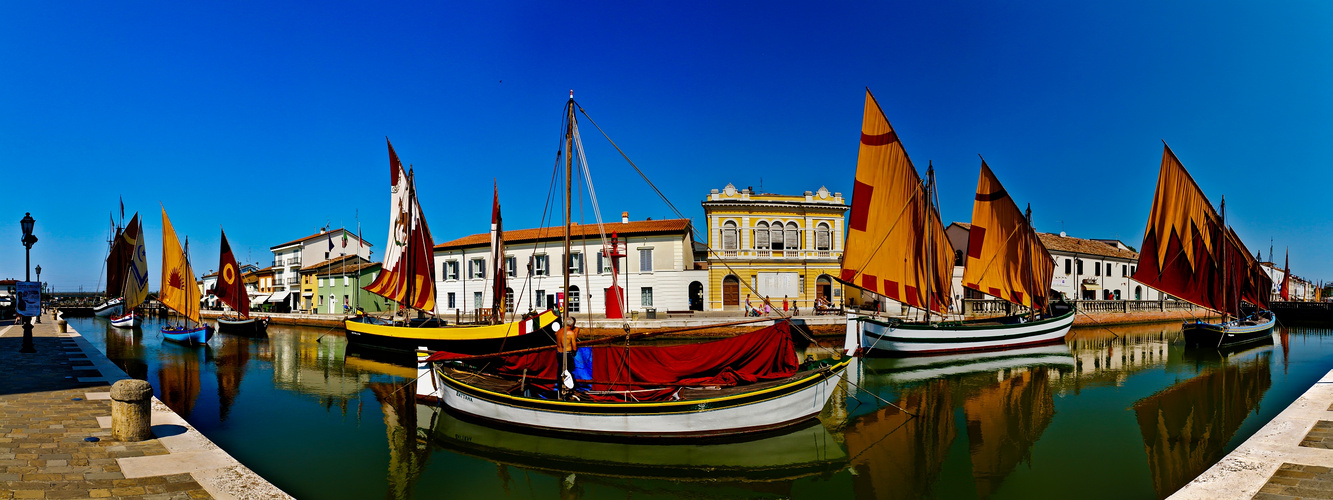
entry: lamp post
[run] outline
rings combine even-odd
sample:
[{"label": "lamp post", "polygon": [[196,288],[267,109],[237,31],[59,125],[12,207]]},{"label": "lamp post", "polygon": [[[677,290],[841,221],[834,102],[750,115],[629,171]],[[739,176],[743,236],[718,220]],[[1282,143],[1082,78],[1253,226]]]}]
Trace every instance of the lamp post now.
[{"label": "lamp post", "polygon": [[[31,276],[29,271],[30,259],[30,250],[33,244],[37,241],[37,237],[32,234],[35,221],[30,215],[30,213],[25,213],[25,217],[20,221],[23,234],[22,244],[25,246],[25,281],[31,281]],[[22,353],[36,353],[32,338],[32,324],[23,317],[23,342],[20,351]]]},{"label": "lamp post", "polygon": [[[37,276],[37,281],[40,282],[41,266],[37,265],[35,269]],[[39,286],[39,303],[42,303],[40,299],[45,290]],[[36,322],[40,324],[41,322],[41,315],[39,310],[39,314],[36,318]]]}]

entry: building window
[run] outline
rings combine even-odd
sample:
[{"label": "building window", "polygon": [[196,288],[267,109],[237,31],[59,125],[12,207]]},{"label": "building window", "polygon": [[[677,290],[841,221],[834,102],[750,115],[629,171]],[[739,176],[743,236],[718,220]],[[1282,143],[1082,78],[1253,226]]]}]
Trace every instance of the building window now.
[{"label": "building window", "polygon": [[653,262],[652,249],[640,249],[639,252],[640,263],[639,261],[640,272],[653,272]]},{"label": "building window", "polygon": [[769,236],[770,236],[768,224],[767,222],[759,222],[753,232],[753,245],[755,249],[762,250],[769,249]]},{"label": "building window", "polygon": [[735,222],[731,221],[728,221],[723,224],[722,235],[722,244],[723,250],[738,250],[737,226]]},{"label": "building window", "polygon": [[444,262],[444,275],[446,280],[459,280],[459,263],[455,260]]},{"label": "building window", "polygon": [[[816,250],[823,251],[828,251],[831,247],[831,231],[829,225],[822,222],[817,225],[816,234]],[[961,261],[959,263],[955,265],[961,265]]]},{"label": "building window", "polygon": [[1095,264],[1094,262],[1094,273],[1092,273],[1096,276],[1100,276],[1101,274],[1101,264],[1100,262],[1096,262]]},{"label": "building window", "polygon": [[954,255],[954,265],[959,266],[964,265],[964,254],[962,250],[955,250]]},{"label": "building window", "polygon": [[506,275],[509,277],[517,277],[516,262],[516,258],[513,256],[507,256],[505,259]]},{"label": "building window", "polygon": [[349,286],[350,284],[350,277],[347,276],[343,276],[343,285],[345,286]]},{"label": "building window", "polygon": [[1068,275],[1071,274],[1072,260],[1073,259],[1066,259],[1064,267],[1064,274]]},{"label": "building window", "polygon": [[1121,265],[1122,273],[1122,277],[1128,277],[1129,273],[1129,266],[1125,265]]},{"label": "building window", "polygon": [[570,286],[568,294],[568,303],[570,312],[580,312],[580,303],[579,288],[576,286]]},{"label": "building window", "polygon": [[452,309],[456,307],[456,296],[455,292],[447,292],[447,307]]},{"label": "building window", "polygon": [[533,258],[534,264],[534,275],[549,275],[549,255],[538,255]]},{"label": "building window", "polygon": [[797,249],[801,248],[800,239],[800,232],[797,226],[794,222],[788,222],[784,236],[784,246],[788,249]]},{"label": "building window", "polygon": [[784,234],[782,222],[774,222],[771,227],[769,244],[772,250],[784,250]]},{"label": "building window", "polygon": [[484,297],[482,292],[474,292],[474,308],[479,309],[483,307],[484,301],[483,303]]},{"label": "building window", "polygon": [[1104,274],[1108,277],[1112,276],[1112,265],[1111,263],[1107,263],[1105,268],[1106,274]]},{"label": "building window", "polygon": [[512,288],[506,288],[505,295],[505,309],[511,311],[513,310],[514,306],[514,292]]},{"label": "building window", "polygon": [[641,290],[641,305],[645,307],[649,307],[653,306],[653,289],[650,287],[642,287]]},{"label": "building window", "polygon": [[536,307],[547,307],[545,303],[545,291],[540,289],[535,291],[536,298],[535,301],[536,303]]},{"label": "building window", "polygon": [[1081,275],[1084,273],[1084,269],[1083,262],[1081,259],[1076,259],[1076,274]]},{"label": "building window", "polygon": [[346,311],[346,307],[350,305],[349,295],[345,294],[343,298],[343,303],[345,307]]},{"label": "building window", "polygon": [[1131,266],[1130,270],[1130,274],[1132,275],[1135,274],[1136,270],[1136,266]]},{"label": "building window", "polygon": [[583,261],[583,255],[580,253],[575,253],[571,252],[569,256],[569,262],[568,262],[570,274],[582,274],[584,270]]},{"label": "building window", "polygon": [[486,278],[485,259],[483,258],[474,258],[469,261],[469,277],[475,279],[479,278],[482,279]]},{"label": "building window", "polygon": [[319,295],[318,297],[319,301],[318,304],[321,308],[324,304],[324,299],[323,295]]}]

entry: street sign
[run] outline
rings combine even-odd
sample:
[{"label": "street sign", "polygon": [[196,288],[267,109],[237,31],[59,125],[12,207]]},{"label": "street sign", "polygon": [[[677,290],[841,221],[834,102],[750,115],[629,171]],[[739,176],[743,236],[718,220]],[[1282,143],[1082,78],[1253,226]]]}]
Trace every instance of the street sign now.
[{"label": "street sign", "polygon": [[35,317],[41,315],[41,302],[40,283],[33,281],[24,281],[20,282],[16,282],[15,288],[17,297],[16,312],[21,315],[31,317]]}]

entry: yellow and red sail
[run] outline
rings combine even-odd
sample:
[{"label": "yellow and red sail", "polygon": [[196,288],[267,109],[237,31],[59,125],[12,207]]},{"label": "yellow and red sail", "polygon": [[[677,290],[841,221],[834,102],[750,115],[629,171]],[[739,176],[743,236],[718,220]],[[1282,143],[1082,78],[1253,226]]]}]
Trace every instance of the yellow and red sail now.
[{"label": "yellow and red sail", "polygon": [[241,318],[249,317],[250,302],[244,283],[244,277],[235,259],[224,231],[222,231],[218,277],[213,293],[223,302],[238,312]]},{"label": "yellow and red sail", "polygon": [[1132,279],[1161,291],[1201,306],[1234,315],[1239,315],[1241,299],[1266,308],[1273,283],[1235,233],[1224,225],[1224,221],[1169,147],[1165,146],[1153,205],[1147,225],[1137,267]]},{"label": "yellow and red sail", "polygon": [[404,170],[391,144],[387,140],[390,160],[391,185],[391,207],[389,233],[382,270],[373,283],[362,288],[366,290],[394,301],[403,306],[426,311],[433,311],[436,303],[433,264],[434,244],[416,195],[413,173]]},{"label": "yellow and red sail", "polygon": [[158,300],[165,306],[198,323],[199,315],[200,292],[188,258],[187,252],[183,249],[163,207],[162,213],[163,231],[163,246],[162,269]]},{"label": "yellow and red sail", "polygon": [[946,236],[938,214],[897,135],[870,92],[867,89],[858,159],[845,247],[839,279],[843,282],[913,306],[943,312],[951,303],[949,290],[954,251]]},{"label": "yellow and red sail", "polygon": [[1054,270],[1054,261],[1025,216],[983,160],[974,204],[965,265],[962,281],[964,286],[1016,304],[1043,310],[1048,303],[1049,290]]}]

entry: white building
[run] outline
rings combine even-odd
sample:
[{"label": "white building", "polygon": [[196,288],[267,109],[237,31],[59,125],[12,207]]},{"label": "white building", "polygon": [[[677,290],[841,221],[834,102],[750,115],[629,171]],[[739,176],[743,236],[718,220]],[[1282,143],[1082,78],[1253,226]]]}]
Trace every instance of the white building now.
[{"label": "white building", "polygon": [[[581,225],[572,227],[571,259],[564,259],[563,227],[505,231],[508,311],[544,310],[558,300],[563,286],[562,262],[568,262],[571,270],[569,308],[573,312],[606,315],[608,302],[616,301],[610,291],[612,284],[612,259],[603,255],[604,245],[596,225]],[[605,224],[606,239],[616,236],[620,255],[616,282],[624,292],[624,316],[629,317],[632,311],[646,312],[650,309],[662,313],[689,310],[696,303],[700,308],[707,293],[708,272],[704,264],[696,263],[691,222],[687,219],[630,221],[626,213],[620,223]],[[480,309],[488,310],[493,307],[491,292],[493,280],[489,233],[479,233],[436,245],[435,254],[438,309],[442,315],[471,317]]]},{"label": "white building", "polygon": [[[1062,232],[1060,234],[1038,233],[1038,236],[1051,254],[1055,262],[1053,278],[1050,288],[1063,294],[1068,300],[1135,300],[1156,301],[1161,299],[1163,294],[1130,278],[1137,266],[1138,253],[1117,240],[1094,240],[1071,237]],[[967,247],[971,224],[954,222],[945,231],[955,250],[955,268],[952,287],[956,298],[988,298],[979,292],[962,287],[962,267],[964,252]]]},{"label": "white building", "polygon": [[268,298],[268,302],[278,304],[279,312],[291,311],[299,309],[301,285],[299,271],[302,267],[316,264],[346,255],[358,255],[369,260],[371,253],[371,244],[363,241],[354,233],[342,228],[330,230],[322,230],[318,233],[271,247],[274,256],[273,267],[273,294]]},{"label": "white building", "polygon": [[[1293,273],[1288,285],[1288,298],[1292,301],[1307,301],[1314,300],[1315,285]],[[1284,270],[1276,267],[1274,263],[1268,262],[1259,262],[1262,268],[1272,280],[1271,301],[1281,301],[1281,290],[1282,280],[1285,274]]]}]

